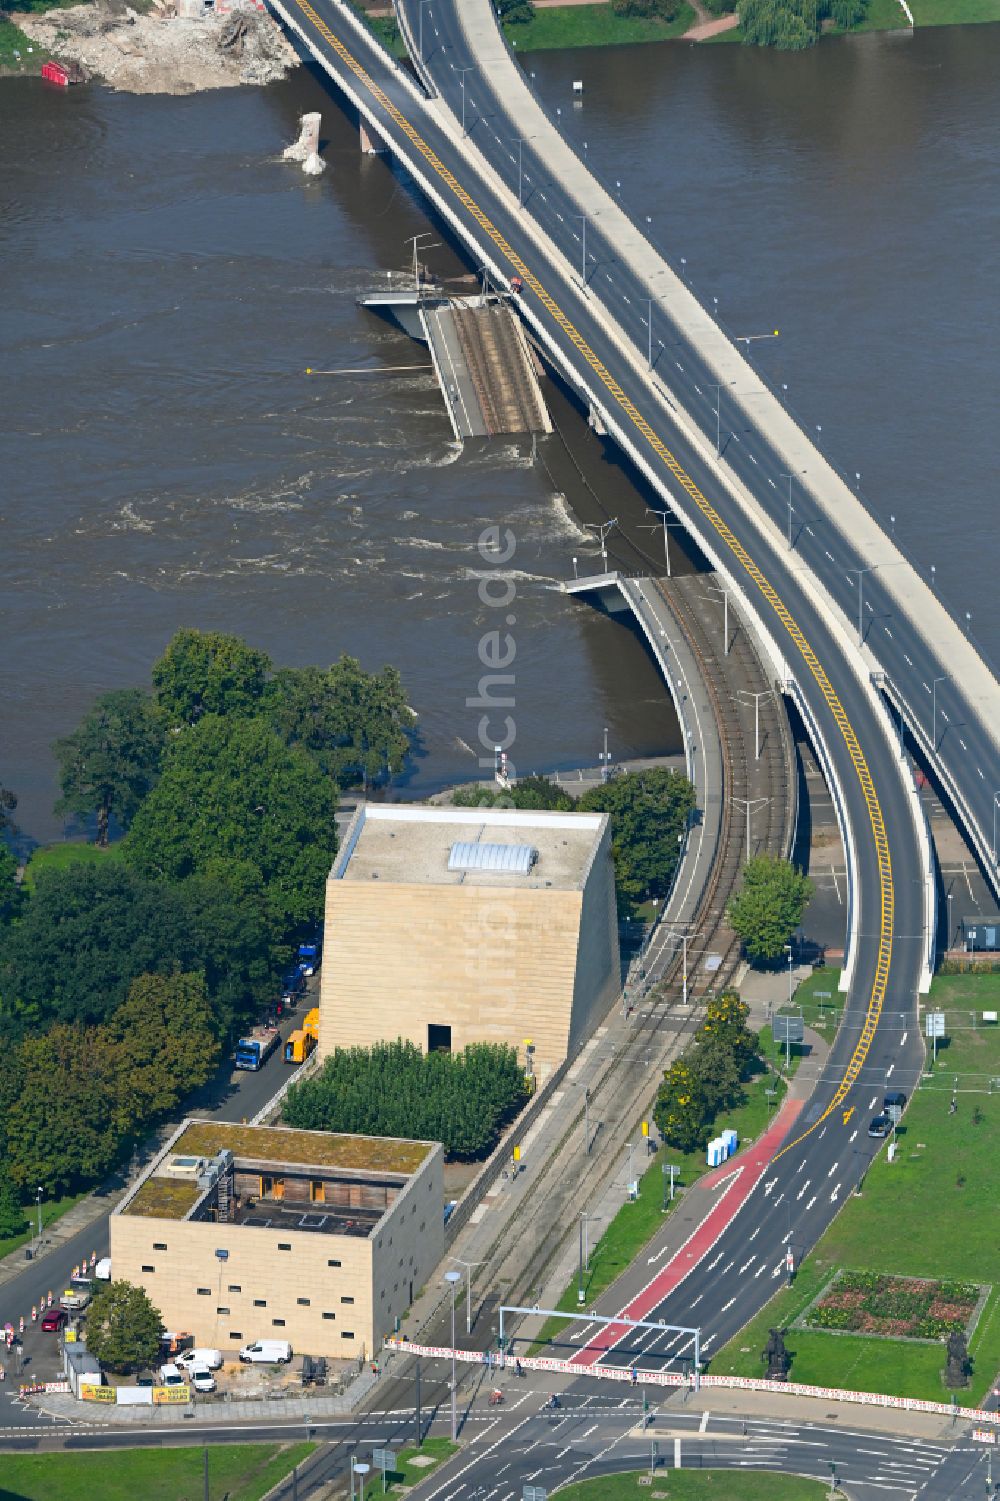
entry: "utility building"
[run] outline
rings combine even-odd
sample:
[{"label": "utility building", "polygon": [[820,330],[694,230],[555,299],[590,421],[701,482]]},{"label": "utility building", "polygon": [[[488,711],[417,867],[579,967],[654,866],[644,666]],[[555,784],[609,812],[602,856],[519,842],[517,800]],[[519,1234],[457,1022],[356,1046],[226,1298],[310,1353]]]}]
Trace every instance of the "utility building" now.
[{"label": "utility building", "polygon": [[471,1042],[492,1042],[533,1046],[532,1066],[542,1081],[605,1016],[619,991],[617,922],[608,815],[599,813],[366,804],[355,813],[328,881],[320,1017],[320,1053],[402,1037],[425,1049],[461,1050]]},{"label": "utility building", "polygon": [[288,1339],[296,1353],[342,1358],[373,1354],[444,1254],[442,1146],[433,1143],[189,1119],[110,1217],[110,1244],[114,1276],[145,1288],[169,1329],[192,1331],[198,1345],[216,1347],[229,1356],[256,1339]]}]

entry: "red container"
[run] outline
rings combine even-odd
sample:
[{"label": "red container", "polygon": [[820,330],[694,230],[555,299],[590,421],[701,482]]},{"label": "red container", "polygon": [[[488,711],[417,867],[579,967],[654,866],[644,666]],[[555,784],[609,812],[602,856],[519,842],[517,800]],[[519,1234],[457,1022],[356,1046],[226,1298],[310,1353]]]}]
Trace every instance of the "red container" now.
[{"label": "red container", "polygon": [[71,81],[69,71],[63,64],[53,60],[49,60],[44,63],[41,70],[42,77],[48,81],[63,87],[68,87]]}]

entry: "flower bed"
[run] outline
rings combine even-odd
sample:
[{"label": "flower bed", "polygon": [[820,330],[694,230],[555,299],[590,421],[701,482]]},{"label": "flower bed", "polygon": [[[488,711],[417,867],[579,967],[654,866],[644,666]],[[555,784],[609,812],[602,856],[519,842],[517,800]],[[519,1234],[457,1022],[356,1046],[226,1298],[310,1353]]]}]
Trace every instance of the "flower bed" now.
[{"label": "flower bed", "polygon": [[972,1284],[907,1278],[864,1272],[842,1272],[806,1313],[805,1325],[817,1329],[894,1338],[937,1340],[946,1338],[949,1333],[966,1329],[979,1301],[981,1289]]}]

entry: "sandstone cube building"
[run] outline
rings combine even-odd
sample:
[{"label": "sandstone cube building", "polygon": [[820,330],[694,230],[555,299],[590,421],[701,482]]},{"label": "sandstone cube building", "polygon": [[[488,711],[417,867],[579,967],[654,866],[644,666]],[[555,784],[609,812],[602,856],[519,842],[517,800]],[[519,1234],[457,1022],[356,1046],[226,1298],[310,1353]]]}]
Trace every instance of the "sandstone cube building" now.
[{"label": "sandstone cube building", "polygon": [[368,803],[356,811],[328,880],[319,1031],[320,1052],[403,1037],[422,1048],[459,1051],[472,1042],[512,1043],[525,1058],[525,1042],[533,1043],[532,1065],[541,1082],[605,1016],[619,991],[619,950],[608,815]]},{"label": "sandstone cube building", "polygon": [[110,1218],[110,1245],[113,1275],[145,1288],[169,1329],[192,1332],[199,1346],[217,1347],[229,1357],[256,1339],[288,1339],[296,1353],[342,1358],[372,1355],[439,1262],[444,1248],[442,1146],[432,1143],[188,1119]]}]

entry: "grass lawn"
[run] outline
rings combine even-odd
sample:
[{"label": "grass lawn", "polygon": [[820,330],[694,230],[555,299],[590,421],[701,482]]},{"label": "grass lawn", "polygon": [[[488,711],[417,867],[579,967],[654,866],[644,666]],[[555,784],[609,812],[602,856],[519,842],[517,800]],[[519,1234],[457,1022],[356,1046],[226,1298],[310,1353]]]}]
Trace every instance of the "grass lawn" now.
[{"label": "grass lawn", "polygon": [[102,849],[92,843],[72,841],[59,843],[40,848],[33,853],[25,869],[24,884],[29,890],[33,889],[34,881],[39,871],[49,869],[62,870],[73,864],[86,863],[95,864],[105,860],[117,859],[120,846],[112,845],[107,849]]},{"label": "grass lawn", "polygon": [[[827,1483],[779,1473],[741,1473],[737,1471],[692,1471],[672,1469],[663,1475],[662,1482],[671,1501],[772,1501],[821,1501],[830,1494]],[[633,1501],[650,1495],[648,1470],[603,1477],[570,1485],[559,1492],[560,1501]]]},{"label": "grass lawn", "polygon": [[[944,1009],[951,1032],[936,1064],[915,1095],[898,1134],[899,1152],[891,1166],[884,1150],[868,1171],[861,1197],[850,1196],[841,1213],[800,1268],[793,1289],[781,1291],[757,1318],[713,1358],[711,1369],[716,1374],[756,1375],[761,1371],[760,1358],[769,1327],[796,1319],[838,1267],[996,1283],[1000,1252],[1000,1209],[991,1157],[1000,1142],[1000,1092],[985,1093],[988,1078],[1000,1076],[1000,1027],[972,1028],[969,1014],[997,1008],[1000,975],[944,975],[936,979],[928,1003]],[[941,1381],[944,1347],[793,1330],[788,1337],[789,1349],[796,1352],[790,1377],[808,1383],[844,1385],[937,1400],[947,1399]],[[1000,1366],[1000,1289],[995,1288],[970,1343],[975,1369],[971,1388],[958,1395],[963,1404],[981,1398]],[[948,1114],[954,1079],[965,1089],[980,1088],[982,1093],[959,1093],[957,1114]]]},{"label": "grass lawn", "polygon": [[804,1055],[801,1048],[795,1044],[791,1044],[789,1061],[786,1066],[786,1045],[784,1041],[775,1042],[772,1027],[766,1024],[760,1031],[758,1044],[761,1055],[774,1069],[788,1078],[795,1074]]},{"label": "grass lawn", "polygon": [[[995,22],[1000,22],[1000,0],[908,0],[917,27],[924,27]],[[894,30],[908,27],[909,23],[899,0],[870,0],[866,16],[852,31]],[[713,45],[742,42],[740,28],[707,39],[702,45]],[[843,34],[836,28],[831,28],[829,35]]]},{"label": "grass lawn", "polygon": [[[201,1501],[203,1494],[203,1447],[139,1449],[116,1453],[93,1453],[9,1454],[4,1457],[1,1495],[18,1497],[18,1501],[78,1501],[79,1496],[100,1497],[102,1501],[133,1501],[138,1494],[146,1501]],[[209,1446],[209,1501],[258,1501],[285,1475],[317,1447],[306,1442]]]},{"label": "grass lawn", "polygon": [[1000,0],[910,0],[910,7],[918,26],[979,23],[1000,21]]},{"label": "grass lawn", "polygon": [[[673,1163],[679,1167],[674,1185],[688,1187],[708,1170],[704,1151],[684,1154],[661,1146],[643,1172],[641,1161],[637,1160],[637,1172],[641,1171],[638,1199],[623,1204],[590,1253],[590,1270],[584,1277],[585,1304],[579,1306],[577,1298],[577,1278],[573,1279],[555,1306],[568,1312],[589,1308],[628,1267],[663,1223],[664,1164]],[[760,1136],[785,1091],[785,1085],[773,1075],[765,1073],[746,1086],[746,1103],[736,1110],[720,1116],[714,1126],[717,1133],[731,1125],[739,1134],[741,1144]],[[537,1353],[562,1330],[568,1327],[566,1321],[549,1318],[531,1352]],[[765,1093],[766,1088],[776,1088],[778,1092],[771,1103]],[[641,1150],[643,1140],[637,1131],[635,1135],[637,1153]]]},{"label": "grass lawn", "polygon": [[[0,1258],[5,1256],[29,1243],[37,1232],[37,1210],[33,1203],[25,1207],[25,1214],[30,1226],[19,1235],[0,1239]],[[43,1229],[54,1222],[86,1196],[89,1190],[85,1190],[75,1194],[42,1202],[42,1221]]]},{"label": "grass lawn", "polygon": [[[420,1449],[412,1447],[397,1453],[396,1469],[387,1474],[387,1490],[414,1486],[434,1470],[442,1462],[456,1452],[459,1446],[448,1439],[439,1437],[430,1437],[425,1439]],[[422,1459],[433,1459],[433,1464],[418,1465],[413,1462],[418,1457]],[[377,1477],[373,1494],[380,1493],[381,1488]]]},{"label": "grass lawn", "polygon": [[505,33],[517,52],[553,49],[661,41],[681,36],[696,22],[696,16],[691,7],[685,3],[675,21],[652,20],[618,17],[612,12],[610,4],[587,4],[537,9],[531,23],[505,26]]},{"label": "grass lawn", "polygon": [[[49,55],[29,39],[24,32],[10,21],[0,19],[0,70],[35,72]],[[27,50],[30,46],[34,49],[30,55]],[[15,52],[20,53],[20,58],[15,57]]]}]

